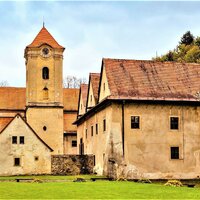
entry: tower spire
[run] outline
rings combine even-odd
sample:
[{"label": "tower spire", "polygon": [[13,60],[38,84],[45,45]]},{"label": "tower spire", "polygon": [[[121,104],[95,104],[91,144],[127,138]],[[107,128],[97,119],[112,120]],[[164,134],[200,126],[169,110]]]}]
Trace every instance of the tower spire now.
[{"label": "tower spire", "polygon": [[43,29],[45,27],[44,16],[43,17]]}]

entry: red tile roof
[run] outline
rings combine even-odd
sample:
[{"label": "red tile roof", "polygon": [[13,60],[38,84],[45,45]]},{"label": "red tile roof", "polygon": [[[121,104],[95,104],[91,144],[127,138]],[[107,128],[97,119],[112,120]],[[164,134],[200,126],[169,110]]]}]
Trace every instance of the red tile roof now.
[{"label": "red tile roof", "polygon": [[[26,88],[7,87],[0,87],[0,109],[19,110],[25,110],[26,102]],[[79,89],[72,89],[64,88],[63,91],[63,96],[64,110],[74,110],[74,111],[78,110],[78,101]]]},{"label": "red tile roof", "polygon": [[131,99],[154,100],[159,100],[182,101],[200,101],[200,64],[188,63],[164,62],[150,61],[134,60],[112,59],[103,59],[103,63],[105,67],[106,73],[111,94],[108,98],[113,99]]},{"label": "red tile roof", "polygon": [[96,104],[97,103],[98,97],[98,92],[100,77],[100,73],[90,73],[90,81],[92,85],[93,92],[95,100]]},{"label": "red tile roof", "polygon": [[0,87],[0,109],[10,109],[19,110],[23,110],[25,109],[26,99],[26,90],[25,88],[7,87]]},{"label": "red tile roof", "polygon": [[12,121],[13,117],[0,117],[0,133],[7,125],[8,124]]},{"label": "red tile roof", "polygon": [[65,48],[58,44],[58,43],[48,31],[45,27],[43,27],[35,38],[31,44],[26,47],[38,47],[42,45],[43,44],[47,44],[54,48],[64,49]]},{"label": "red tile roof", "polygon": [[63,91],[63,98],[64,110],[68,110],[77,111],[78,109],[78,103],[79,93],[79,89],[68,88],[64,88]]},{"label": "red tile roof", "polygon": [[81,86],[80,87],[82,96],[83,102],[84,107],[86,107],[87,96],[88,90],[88,84],[81,84]]}]

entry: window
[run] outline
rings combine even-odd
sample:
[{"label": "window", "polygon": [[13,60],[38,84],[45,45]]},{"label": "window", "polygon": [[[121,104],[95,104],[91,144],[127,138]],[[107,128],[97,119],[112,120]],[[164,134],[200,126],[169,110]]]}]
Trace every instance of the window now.
[{"label": "window", "polygon": [[140,127],[140,117],[138,116],[131,116],[131,129],[139,129]]},{"label": "window", "polygon": [[20,158],[14,158],[14,166],[20,166]]},{"label": "window", "polygon": [[106,119],[104,119],[103,122],[103,131],[106,131]]},{"label": "window", "polygon": [[20,136],[20,144],[24,144],[24,136]]},{"label": "window", "polygon": [[87,140],[87,128],[85,131],[85,136]]},{"label": "window", "polygon": [[92,95],[90,95],[90,100],[92,103]]},{"label": "window", "polygon": [[72,140],[72,147],[77,147],[77,140]]},{"label": "window", "polygon": [[98,134],[98,124],[96,124],[96,134]]},{"label": "window", "polygon": [[93,126],[91,126],[91,136],[93,136]]},{"label": "window", "polygon": [[171,159],[179,159],[179,147],[171,147]]},{"label": "window", "polygon": [[12,136],[12,144],[17,144],[17,136]]},{"label": "window", "polygon": [[49,79],[49,71],[48,67],[44,67],[42,70],[42,78],[46,80],[47,79]]},{"label": "window", "polygon": [[103,89],[105,92],[105,83],[103,83]]},{"label": "window", "polygon": [[46,100],[49,98],[48,95],[48,88],[46,86],[43,90],[43,99]]},{"label": "window", "polygon": [[47,129],[46,125],[45,127],[44,125],[43,130],[46,131]]},{"label": "window", "polygon": [[37,157],[36,155],[34,158],[35,161],[38,161],[39,159],[38,155]]},{"label": "window", "polygon": [[170,129],[174,130],[178,130],[179,126],[179,118],[177,117],[170,117]]}]

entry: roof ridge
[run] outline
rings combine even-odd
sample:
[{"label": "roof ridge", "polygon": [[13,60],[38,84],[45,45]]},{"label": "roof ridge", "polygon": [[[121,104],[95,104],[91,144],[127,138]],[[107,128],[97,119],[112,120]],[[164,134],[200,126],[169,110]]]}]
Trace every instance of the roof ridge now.
[{"label": "roof ridge", "polygon": [[126,62],[127,61],[138,62],[142,62],[157,63],[161,63],[166,64],[164,63],[168,64],[166,63],[173,64],[171,63],[175,64],[184,65],[182,64],[193,65],[200,65],[200,63],[190,63],[184,62],[168,61],[161,61],[151,60],[147,60],[143,59],[145,60],[135,59],[126,59],[110,58],[104,58],[101,60],[105,61],[103,60],[114,61],[118,61],[118,62],[122,61]]}]

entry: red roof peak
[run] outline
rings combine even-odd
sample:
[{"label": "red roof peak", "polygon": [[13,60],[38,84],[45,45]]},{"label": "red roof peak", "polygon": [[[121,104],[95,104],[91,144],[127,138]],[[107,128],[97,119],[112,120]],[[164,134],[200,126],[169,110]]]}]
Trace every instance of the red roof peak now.
[{"label": "red roof peak", "polygon": [[56,48],[63,49],[65,48],[58,44],[58,43],[48,31],[44,26],[42,28],[35,38],[31,44],[26,47],[38,47],[42,45],[43,44],[47,44],[51,46],[52,48]]}]

